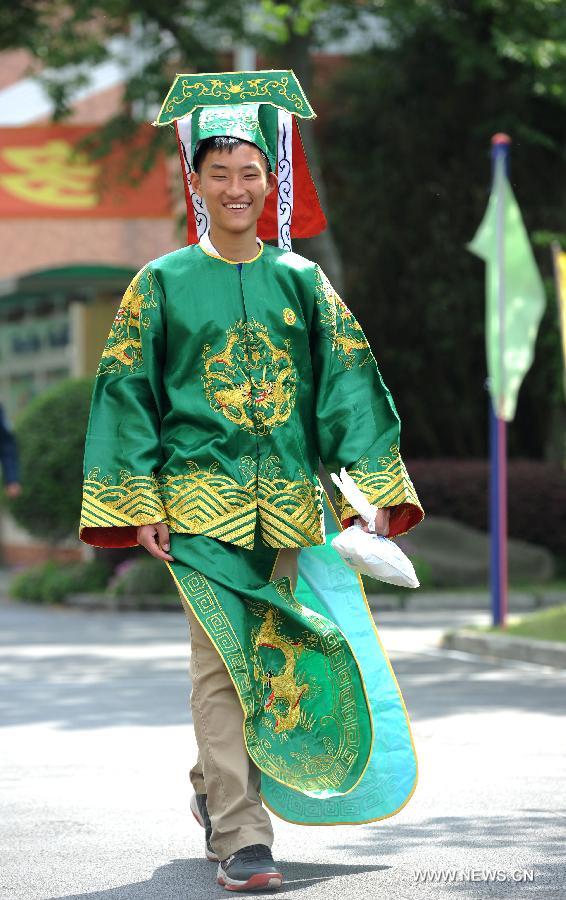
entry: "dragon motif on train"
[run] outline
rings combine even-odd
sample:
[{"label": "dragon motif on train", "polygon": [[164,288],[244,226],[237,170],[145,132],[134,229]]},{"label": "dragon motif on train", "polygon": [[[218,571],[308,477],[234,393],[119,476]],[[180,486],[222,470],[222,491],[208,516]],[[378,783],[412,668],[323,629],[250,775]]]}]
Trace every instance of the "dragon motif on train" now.
[{"label": "dragon motif on train", "polygon": [[278,650],[284,655],[284,667],[276,674],[269,670],[262,677],[270,692],[264,704],[265,711],[272,714],[274,718],[273,731],[277,733],[293,730],[297,725],[301,717],[300,699],[310,690],[308,684],[297,681],[295,667],[305,647],[299,642],[293,642],[278,634],[274,609],[269,609],[255,639],[255,651],[262,647]]}]

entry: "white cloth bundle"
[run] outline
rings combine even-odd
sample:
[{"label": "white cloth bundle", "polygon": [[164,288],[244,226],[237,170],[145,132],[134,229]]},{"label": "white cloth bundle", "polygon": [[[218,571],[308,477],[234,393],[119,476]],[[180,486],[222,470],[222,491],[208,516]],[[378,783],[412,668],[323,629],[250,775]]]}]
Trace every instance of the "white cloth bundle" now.
[{"label": "white cloth bundle", "polygon": [[[349,567],[360,574],[365,574],[388,583],[415,589],[419,584],[413,565],[409,559],[393,541],[383,536],[366,532],[358,524],[354,524],[335,537],[331,542],[333,547]],[[331,478],[351,505],[368,524],[371,531],[375,533],[375,520],[377,513],[377,508],[369,502],[343,467],[339,478],[335,473],[331,473]]]}]

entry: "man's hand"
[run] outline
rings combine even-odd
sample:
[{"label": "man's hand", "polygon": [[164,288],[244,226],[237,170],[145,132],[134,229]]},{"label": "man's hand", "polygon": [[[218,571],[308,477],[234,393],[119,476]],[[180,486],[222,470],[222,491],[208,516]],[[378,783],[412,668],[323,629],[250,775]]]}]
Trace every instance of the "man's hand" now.
[{"label": "man's hand", "polygon": [[382,508],[377,510],[375,522],[375,532],[371,532],[366,521],[360,517],[355,521],[361,526],[362,530],[368,533],[375,533],[383,536],[387,536],[389,532],[390,510],[389,508]]},{"label": "man's hand", "polygon": [[137,531],[137,537],[138,543],[142,546],[154,557],[161,560],[174,561],[174,559],[168,552],[170,547],[169,530],[167,524],[163,523],[157,523],[140,526]]},{"label": "man's hand", "polygon": [[20,484],[16,482],[11,483],[6,485],[5,490],[6,496],[12,499],[18,497],[21,493],[22,489]]}]

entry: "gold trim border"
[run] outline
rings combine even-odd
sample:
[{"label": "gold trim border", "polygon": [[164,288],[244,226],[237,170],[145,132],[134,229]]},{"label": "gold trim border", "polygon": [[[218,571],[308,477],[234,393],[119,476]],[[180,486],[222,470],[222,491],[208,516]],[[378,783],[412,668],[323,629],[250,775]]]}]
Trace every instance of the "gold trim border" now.
[{"label": "gold trim border", "polygon": [[236,261],[225,258],[218,254],[212,254],[199,242],[196,246],[200,248],[209,258],[224,262],[233,265],[249,264],[258,260],[263,253],[264,245],[263,241],[256,256],[248,260]]}]

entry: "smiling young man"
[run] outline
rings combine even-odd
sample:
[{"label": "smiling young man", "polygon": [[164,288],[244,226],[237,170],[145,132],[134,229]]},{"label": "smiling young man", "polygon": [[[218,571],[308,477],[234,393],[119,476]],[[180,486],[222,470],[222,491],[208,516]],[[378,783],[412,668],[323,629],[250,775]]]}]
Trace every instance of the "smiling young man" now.
[{"label": "smiling young man", "polygon": [[[347,578],[337,558],[313,568],[308,554],[326,549],[324,499],[318,476],[319,460],[331,472],[345,466],[369,501],[378,507],[377,532],[400,535],[419,522],[423,514],[399,453],[399,418],[360,326],[316,264],[286,249],[264,244],[256,234],[270,198],[279,186],[273,170],[288,152],[280,139],[289,120],[274,113],[283,93],[295,109],[302,95],[290,92],[290,73],[252,74],[238,82],[224,76],[186,76],[181,95],[169,95],[164,108],[181,117],[192,91],[206,98],[189,111],[189,150],[182,144],[191,203],[209,225],[196,243],[149,263],[133,280],[117,313],[98,370],[86,443],[81,539],[96,546],[142,546],[169,566],[190,623],[193,721],[200,755],[191,771],[193,816],[205,827],[205,856],[218,862],[217,881],[231,891],[278,888],[283,877],[271,854],[274,833],[261,794],[281,817],[306,824],[357,823],[394,814],[414,789],[414,753],[406,714],[391,668],[377,643],[358,588],[346,595]],[[374,740],[372,703],[364,681],[383,691],[380,741]],[[350,624],[358,634],[368,629],[368,667],[351,647]],[[269,97],[264,103],[219,104],[218,98],[245,95]],[[337,498],[343,523],[356,515],[344,498]],[[339,626],[330,600],[334,598],[348,613]],[[303,579],[296,589],[299,550]],[[278,209],[286,202],[279,190]]]},{"label": "smiling young man", "polygon": [[205,139],[197,149],[194,161],[195,170],[191,175],[191,184],[196,193],[205,200],[211,222],[209,238],[219,255],[236,262],[247,261],[258,255],[257,222],[264,208],[266,199],[277,186],[276,175],[270,170],[267,156],[256,146],[233,137],[218,136]]}]

